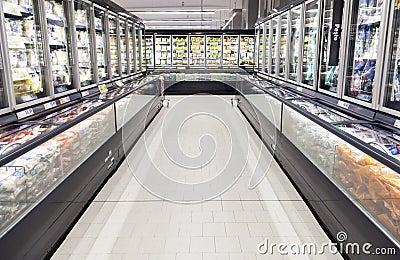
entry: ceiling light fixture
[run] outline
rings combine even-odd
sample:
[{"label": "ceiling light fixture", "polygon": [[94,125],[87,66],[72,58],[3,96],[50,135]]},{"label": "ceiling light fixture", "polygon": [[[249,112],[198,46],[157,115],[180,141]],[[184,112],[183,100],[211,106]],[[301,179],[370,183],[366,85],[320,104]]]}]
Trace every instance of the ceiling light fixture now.
[{"label": "ceiling light fixture", "polygon": [[153,30],[156,29],[211,29],[211,26],[204,26],[198,25],[196,26],[149,26],[145,28]]},{"label": "ceiling light fixture", "polygon": [[144,20],[144,23],[211,23],[214,21],[210,20]]},{"label": "ceiling light fixture", "polygon": [[135,11],[133,10],[129,12],[140,14],[157,14],[155,15],[162,14],[215,14],[215,11]]},{"label": "ceiling light fixture", "polygon": [[225,30],[228,25],[232,22],[234,18],[237,14],[235,11],[230,18],[223,27],[222,30]]}]

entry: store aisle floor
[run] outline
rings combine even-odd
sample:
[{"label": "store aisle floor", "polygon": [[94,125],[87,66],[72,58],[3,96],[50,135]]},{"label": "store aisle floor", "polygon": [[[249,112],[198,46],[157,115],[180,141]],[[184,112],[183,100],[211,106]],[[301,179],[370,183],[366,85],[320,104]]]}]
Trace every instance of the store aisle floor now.
[{"label": "store aisle floor", "polygon": [[[172,96],[169,108],[163,108],[118,170],[101,191],[52,258],[55,259],[126,259],[155,260],[172,259],[176,260],[219,259],[239,260],[250,259],[341,259],[340,255],[325,254],[321,256],[283,256],[277,252],[261,255],[257,249],[259,244],[265,242],[291,244],[314,243],[320,245],[329,241],[327,237],[303,201],[267,150],[261,145],[258,137],[245,120],[236,107],[231,106],[229,97],[203,96],[194,97]],[[214,186],[222,188],[212,181],[218,178],[218,174],[228,167],[227,162],[233,149],[237,149],[236,153],[241,153],[247,160],[236,180],[230,184],[228,190],[214,196]],[[177,163],[183,158],[198,158],[212,145],[202,138],[208,133],[217,146],[210,161],[200,167],[194,167]],[[171,180],[176,180],[176,193],[167,193],[168,180],[159,190],[150,183],[157,174],[155,168]],[[168,145],[173,146],[174,135],[169,133],[168,127],[174,128],[174,122],[179,125],[178,145],[183,154],[174,159],[174,154],[168,153]],[[196,107],[200,110],[202,106],[218,110],[218,114],[197,113],[193,116],[185,117],[185,113]],[[259,180],[260,172],[268,172],[255,189],[249,189],[249,183]],[[210,189],[196,194],[196,189],[203,183],[210,183]],[[199,195],[208,201],[194,204],[188,203]],[[179,190],[182,183],[191,185],[183,191]],[[175,120],[186,118],[182,124]],[[228,174],[237,174],[234,170]],[[141,175],[144,171],[148,175]]]}]

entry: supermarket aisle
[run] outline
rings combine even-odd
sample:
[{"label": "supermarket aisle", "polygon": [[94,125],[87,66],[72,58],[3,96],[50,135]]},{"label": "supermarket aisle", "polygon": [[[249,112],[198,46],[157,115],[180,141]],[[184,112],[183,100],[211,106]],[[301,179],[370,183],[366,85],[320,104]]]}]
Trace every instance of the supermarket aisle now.
[{"label": "supermarket aisle", "polygon": [[[164,108],[150,126],[145,135],[134,148],[119,169],[102,190],[76,225],[53,257],[53,259],[172,259],[180,260],[213,259],[289,259],[295,256],[282,256],[278,253],[262,255],[257,250],[258,245],[268,239],[268,243],[298,243],[315,243],[319,245],[327,243],[328,239],[300,197],[269,153],[261,147],[259,139],[237,109],[231,106],[229,97],[196,96],[192,97],[172,96],[170,108]],[[231,149],[237,149],[235,158],[236,162],[246,157],[246,163],[240,171],[231,170],[224,178],[231,180],[232,175],[238,175],[229,186],[229,191],[223,192],[221,182],[215,182],[229,167],[229,156],[233,157]],[[342,259],[339,255],[326,254],[322,256],[296,256],[295,259]],[[193,204],[173,203],[169,201],[189,202],[198,198],[209,199],[219,188],[222,192],[207,202]],[[179,157],[171,153],[177,128],[179,135],[177,143],[183,153]],[[204,113],[194,113],[190,110],[196,107],[201,112],[202,107],[219,111],[214,114]],[[269,169],[268,173],[256,188],[249,190],[249,183],[254,183]],[[175,186],[169,182],[157,183],[163,177],[156,172],[162,172],[167,180],[175,180]],[[195,159],[197,164],[207,161],[199,167],[191,165]],[[214,153],[207,154],[209,147],[216,148]],[[209,189],[205,190],[200,186],[207,182]],[[210,161],[202,157],[203,154],[212,156]],[[211,135],[211,139],[204,138],[205,133]],[[181,183],[189,185],[181,190]],[[186,119],[180,123],[178,119]],[[256,160],[261,155],[262,160]],[[155,181],[158,185],[152,186]]]}]

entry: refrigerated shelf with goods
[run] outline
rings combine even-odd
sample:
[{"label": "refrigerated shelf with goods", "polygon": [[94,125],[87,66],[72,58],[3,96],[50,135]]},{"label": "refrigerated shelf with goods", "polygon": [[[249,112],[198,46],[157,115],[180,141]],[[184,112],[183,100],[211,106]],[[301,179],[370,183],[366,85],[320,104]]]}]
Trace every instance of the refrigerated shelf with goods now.
[{"label": "refrigerated shelf with goods", "polygon": [[[264,29],[264,24],[258,26],[258,42],[256,43],[258,48],[258,57],[257,67],[258,71],[262,72],[263,65],[263,61],[264,57],[263,58],[264,50]],[[265,67],[265,64],[264,65]]]},{"label": "refrigerated shelf with goods", "polygon": [[165,35],[155,35],[155,66],[170,66],[171,64],[171,36]]},{"label": "refrigerated shelf with goods", "polygon": [[94,11],[95,30],[96,50],[97,61],[98,79],[100,83],[109,79],[108,70],[108,66],[107,53],[106,44],[107,38],[105,31],[106,22],[105,11],[101,9],[95,8]]},{"label": "refrigerated shelf with goods", "polygon": [[187,66],[188,64],[188,36],[186,35],[182,35],[178,36],[173,34],[172,39],[172,65],[175,66]]},{"label": "refrigerated shelf with goods", "polygon": [[254,66],[254,36],[250,35],[240,35],[240,45],[239,62],[239,66],[246,66],[244,67],[250,66],[250,67]]},{"label": "refrigerated shelf with goods", "polygon": [[190,38],[190,42],[189,49],[190,47],[189,61],[189,65],[192,66],[205,66],[205,36],[192,36],[191,34]]},{"label": "refrigerated shelf with goods", "polygon": [[278,55],[278,50],[279,52],[278,45],[279,45],[278,38],[280,33],[278,29],[279,27],[279,20],[277,16],[276,18],[272,19],[271,22],[271,69],[270,74],[272,75],[276,75],[278,70],[277,71],[277,66],[279,66],[277,59]]},{"label": "refrigerated shelf with goods", "polygon": [[233,35],[224,35],[223,38],[223,65],[226,66],[238,66],[239,50],[239,36]]},{"label": "refrigerated shelf with goods", "polygon": [[128,59],[127,54],[128,56],[127,49],[127,23],[125,19],[119,18],[119,24],[120,50],[119,54],[121,62],[121,72],[122,76],[126,76],[128,73]]},{"label": "refrigerated shelf with goods", "polygon": [[129,57],[130,69],[129,73],[131,74],[135,72],[135,61],[136,63],[134,52],[135,54],[135,50],[134,35],[133,37],[135,25],[129,22],[128,23],[128,31],[127,29],[129,48]]},{"label": "refrigerated shelf with goods", "polygon": [[119,54],[120,52],[119,47],[119,43],[118,45],[119,40],[117,37],[118,32],[117,31],[117,20],[116,16],[109,14],[108,17],[109,30],[110,50],[111,64],[111,68],[112,78],[116,78],[120,77],[121,69],[119,65]]},{"label": "refrigerated shelf with goods", "polygon": [[144,64],[147,67],[153,68],[154,66],[154,53],[153,36],[151,35],[146,35],[145,38],[145,49]]},{"label": "refrigerated shelf with goods", "polygon": [[267,21],[265,24],[265,44],[264,48],[265,58],[265,68],[264,72],[268,74],[270,71],[270,63],[271,59],[270,54],[270,43],[271,39],[270,34],[270,21]]},{"label": "refrigerated shelf with goods", "polygon": [[287,57],[287,49],[288,29],[288,21],[289,23],[288,17],[288,13],[287,13],[280,15],[280,32],[279,53],[279,69],[278,76],[282,78],[286,78],[287,66],[286,67]]},{"label": "refrigerated shelf with goods", "polygon": [[136,61],[137,71],[141,70],[140,69],[140,40],[141,42],[140,35],[140,28],[138,27],[134,27],[136,28],[135,39],[135,43],[136,57]]},{"label": "refrigerated shelf with goods", "polygon": [[206,37],[206,45],[207,43],[206,50],[206,60],[207,66],[219,66],[221,65],[222,51],[222,36],[208,35]]},{"label": "refrigerated shelf with goods", "polygon": [[301,46],[302,43],[301,40],[303,33],[301,29],[302,19],[302,6],[299,6],[290,10],[291,21],[290,28],[290,36],[289,59],[289,79],[293,81],[298,81],[298,73],[301,62],[300,56],[302,56],[301,51],[302,51]]}]

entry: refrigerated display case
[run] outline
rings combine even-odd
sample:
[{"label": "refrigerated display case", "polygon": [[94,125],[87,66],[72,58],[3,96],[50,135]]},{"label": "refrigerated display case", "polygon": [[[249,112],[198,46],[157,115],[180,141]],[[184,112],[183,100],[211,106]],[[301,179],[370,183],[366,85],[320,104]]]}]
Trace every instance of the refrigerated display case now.
[{"label": "refrigerated display case", "polygon": [[250,35],[240,35],[240,47],[239,62],[239,66],[246,66],[244,67],[254,66],[254,36]]},{"label": "refrigerated display case", "polygon": [[302,6],[299,6],[290,10],[290,35],[289,58],[289,80],[296,81],[298,80],[299,67],[301,66],[301,61],[300,57],[302,56],[301,51],[301,47],[302,43],[301,38],[303,37],[303,33],[301,29],[303,17],[301,16],[303,15],[302,10]]},{"label": "refrigerated display case", "polygon": [[265,62],[265,67],[264,71],[265,73],[269,73],[270,71],[271,58],[270,53],[270,44],[271,40],[270,29],[270,21],[267,21],[265,24],[265,42],[264,51],[265,59],[264,64]]},{"label": "refrigerated display case", "polygon": [[39,15],[33,5],[33,1],[26,1],[22,2],[7,0],[9,1],[2,1],[2,5],[5,18],[4,22],[6,31],[7,41],[7,46],[10,62],[12,83],[17,104],[23,103],[46,96],[45,82],[44,81],[45,70],[43,52],[43,37],[40,25]]},{"label": "refrigerated display case", "polygon": [[120,50],[119,54],[121,66],[120,71],[122,76],[126,76],[128,73],[128,59],[127,54],[128,56],[127,47],[127,22],[124,18],[123,20],[120,16],[119,21],[119,36]]},{"label": "refrigerated display case", "polygon": [[111,65],[110,63],[111,69],[111,73],[112,78],[116,78],[120,77],[121,71],[121,69],[119,63],[120,55],[119,57],[120,49],[119,41],[118,37],[117,18],[114,14],[110,14],[108,15],[109,37],[110,49]]},{"label": "refrigerated display case", "polygon": [[303,50],[302,57],[303,55],[302,66],[302,75],[301,82],[309,86],[314,87],[314,84],[316,76],[315,72],[317,68],[318,60],[317,53],[318,43],[319,13],[319,1],[315,0],[305,4],[304,25],[304,35]]},{"label": "refrigerated display case", "polygon": [[171,36],[165,35],[155,35],[155,66],[170,66],[171,64]]},{"label": "refrigerated display case", "polygon": [[136,65],[137,71],[140,71],[141,68],[140,59],[140,28],[136,27],[135,40],[136,59]]},{"label": "refrigerated display case", "polygon": [[91,85],[95,83],[93,66],[92,59],[93,61],[92,42],[91,31],[93,27],[90,21],[90,5],[84,2],[78,1],[74,1],[74,13],[76,34],[77,46],[77,51],[79,74],[80,86],[83,87]]},{"label": "refrigerated display case", "polygon": [[224,35],[223,38],[223,65],[226,66],[236,66],[238,65],[239,51],[239,36],[233,35]]},{"label": "refrigerated display case", "polygon": [[192,66],[205,66],[205,55],[206,57],[205,48],[205,36],[194,36],[192,35],[188,38],[190,38],[190,42],[189,49],[190,47],[189,61],[189,65]]},{"label": "refrigerated display case", "polygon": [[289,21],[288,17],[288,13],[287,13],[280,15],[280,32],[279,53],[279,69],[278,76],[282,78],[286,78],[287,66],[287,49],[288,29],[288,21]]},{"label": "refrigerated display case", "polygon": [[141,27],[140,33],[140,37],[138,38],[142,39],[140,41],[140,55],[139,59],[140,61],[139,66],[141,69],[141,71],[146,71],[146,66],[144,66],[144,59],[146,50],[145,47],[145,31],[144,27]]},{"label": "refrigerated display case", "polygon": [[222,36],[218,35],[207,35],[206,38],[206,45],[207,43],[206,50],[206,60],[207,66],[219,66],[221,65],[222,53]]},{"label": "refrigerated display case", "polygon": [[128,23],[128,31],[127,29],[129,48],[129,61],[130,67],[129,65],[130,74],[135,73],[135,65],[136,57],[134,53],[135,53],[135,48],[134,50],[135,45],[134,38],[134,31],[133,31],[135,27],[133,23],[129,22]]},{"label": "refrigerated display case", "polygon": [[348,60],[346,74],[344,96],[369,103],[372,103],[374,85],[379,88],[379,82],[375,82],[375,73],[377,65],[377,57],[384,57],[379,55],[379,51],[383,42],[382,37],[380,32],[381,28],[381,23],[384,13],[384,7],[389,1],[358,1],[353,3],[353,10],[350,22],[351,28],[356,28],[355,37],[349,38],[349,42],[347,54]]},{"label": "refrigerated display case", "polygon": [[262,72],[263,70],[263,66],[266,66],[263,64],[264,56],[263,58],[264,50],[264,36],[265,38],[264,31],[264,24],[258,26],[258,36],[256,44],[258,52],[258,56],[257,67],[258,71]]},{"label": "refrigerated display case", "polygon": [[109,79],[108,68],[107,48],[106,41],[107,43],[106,26],[106,18],[104,9],[95,8],[94,11],[95,30],[96,52],[98,80],[100,83]]},{"label": "refrigerated display case", "polygon": [[154,57],[153,52],[154,54],[153,36],[151,35],[146,35],[145,38],[145,48],[146,48],[144,60],[144,64],[148,67],[153,68],[154,66]]},{"label": "refrigerated display case", "polygon": [[179,35],[173,35],[172,38],[172,65],[175,66],[187,66],[188,64],[188,37],[187,35],[183,35],[177,36]]},{"label": "refrigerated display case", "polygon": [[279,66],[279,64],[277,60],[278,54],[279,49],[278,48],[280,31],[278,30],[279,28],[279,18],[277,17],[271,20],[271,46],[271,62],[270,60],[271,65],[270,74],[272,75],[276,75],[278,71],[277,66]]}]

